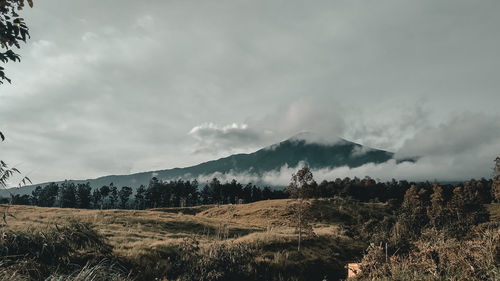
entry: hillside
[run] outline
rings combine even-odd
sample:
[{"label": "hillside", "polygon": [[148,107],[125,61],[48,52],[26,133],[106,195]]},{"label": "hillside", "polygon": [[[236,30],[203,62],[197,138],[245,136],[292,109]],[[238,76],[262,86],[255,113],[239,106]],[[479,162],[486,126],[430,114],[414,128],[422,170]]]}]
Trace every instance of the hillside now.
[{"label": "hillside", "polygon": [[[3,237],[0,241],[2,251],[8,250],[11,254],[3,259],[8,267],[0,269],[0,280],[11,280],[9,276],[21,277],[28,275],[34,280],[43,280],[43,276],[55,272],[66,275],[76,271],[79,276],[90,276],[79,280],[115,280],[201,280],[198,275],[213,276],[203,280],[323,280],[334,280],[345,279],[347,271],[345,266],[348,262],[359,261],[365,253],[370,241],[381,241],[383,232],[373,223],[394,220],[394,206],[386,203],[365,203],[342,198],[309,200],[312,205],[312,227],[315,235],[304,235],[302,243],[302,250],[297,253],[297,234],[291,222],[289,207],[295,200],[267,200],[248,204],[234,205],[209,205],[181,208],[167,208],[143,210],[89,210],[0,205],[0,211],[6,212],[6,223],[2,225]],[[498,227],[500,204],[487,205],[492,220],[482,225],[483,231],[490,227]],[[241,271],[252,272],[243,279],[231,275]],[[470,245],[471,250],[482,249],[470,244],[453,244],[463,250],[465,245]],[[89,269],[85,265],[89,263],[98,265]],[[112,278],[112,274],[121,274],[120,278]],[[180,273],[184,279],[175,279]],[[74,280],[53,278],[49,280]],[[393,280],[415,280],[410,278],[400,279]],[[191,274],[199,278],[190,279]],[[429,278],[417,280],[438,280]],[[100,274],[104,277],[95,279]]]},{"label": "hillside", "polygon": [[[257,176],[269,171],[278,170],[283,166],[294,167],[298,166],[300,162],[305,162],[311,169],[342,167],[340,166],[358,167],[367,163],[384,163],[393,157],[393,153],[381,150],[374,149],[342,139],[332,144],[311,143],[301,139],[293,138],[248,154],[237,154],[216,160],[206,162],[190,167],[151,171],[125,175],[111,175],[94,179],[80,180],[71,180],[76,183],[89,182],[92,187],[98,187],[112,183],[116,186],[129,186],[133,188],[148,184],[153,175],[163,180],[178,179],[194,179],[204,175],[211,175],[215,173],[249,173]],[[30,194],[35,186],[27,186],[22,188],[10,190],[15,194]],[[0,196],[9,196],[6,192],[2,190]]]},{"label": "hillside", "polygon": [[[316,236],[308,236],[303,239],[304,250],[298,255],[296,251],[298,237],[288,222],[289,212],[287,208],[293,200],[267,200],[254,203],[239,205],[203,206],[183,208],[172,208],[141,210],[89,210],[0,205],[0,211],[8,211],[7,225],[3,225],[3,231],[15,231],[19,237],[23,237],[20,233],[41,233],[54,226],[58,229],[64,229],[65,225],[77,223],[75,227],[81,231],[86,224],[93,225],[97,232],[105,238],[112,248],[112,256],[107,257],[133,268],[151,269],[148,273],[135,272],[141,280],[152,280],[156,277],[163,276],[172,270],[169,261],[186,241],[194,240],[201,249],[213,249],[213,247],[232,247],[238,245],[253,252],[253,259],[282,274],[314,275],[318,281],[326,273],[333,278],[345,277],[346,272],[344,266],[347,261],[360,258],[367,244],[346,236],[343,224],[349,224],[347,213],[349,209],[342,213],[337,212],[341,204],[328,200],[319,200],[314,204],[319,208],[315,214],[316,220],[313,225]],[[367,203],[365,207],[373,211],[384,212],[384,205]],[[321,218],[320,214],[328,214],[338,217],[332,220],[337,222],[333,223]],[[72,235],[79,235],[76,230]],[[283,265],[285,255],[286,261]]]}]

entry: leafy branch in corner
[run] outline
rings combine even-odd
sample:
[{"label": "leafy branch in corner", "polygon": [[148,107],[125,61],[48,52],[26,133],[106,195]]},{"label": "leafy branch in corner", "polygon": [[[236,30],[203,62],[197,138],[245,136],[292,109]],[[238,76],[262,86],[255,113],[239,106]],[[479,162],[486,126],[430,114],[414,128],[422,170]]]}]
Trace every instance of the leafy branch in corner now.
[{"label": "leafy branch in corner", "polygon": [[[6,63],[9,61],[20,62],[20,56],[11,49],[14,47],[20,48],[20,42],[26,42],[26,40],[30,38],[29,29],[24,20],[18,13],[20,11],[25,7],[25,2],[31,7],[33,7],[33,0],[0,0],[0,43],[1,49],[6,51],[0,52],[0,62]],[[0,66],[0,83],[2,85],[4,80],[11,83],[11,79],[6,76],[4,67]]]}]

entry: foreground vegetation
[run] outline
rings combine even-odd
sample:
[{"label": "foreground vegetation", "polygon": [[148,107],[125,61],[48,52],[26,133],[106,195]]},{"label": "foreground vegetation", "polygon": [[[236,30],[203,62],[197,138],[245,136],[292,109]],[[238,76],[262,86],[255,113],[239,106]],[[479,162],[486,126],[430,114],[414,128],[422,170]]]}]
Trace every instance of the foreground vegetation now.
[{"label": "foreground vegetation", "polygon": [[[347,261],[358,259],[367,245],[347,236],[341,217],[336,221],[322,220],[318,209],[315,236],[306,237],[303,252],[296,252],[296,235],[287,222],[289,200],[270,200],[250,204],[145,210],[90,210],[13,206],[9,208],[8,224],[3,226],[4,237],[1,241],[0,248],[9,249],[8,253],[2,252],[2,272],[5,281],[14,276],[35,280],[94,273],[97,277],[104,268],[111,268],[114,278],[141,280],[242,280],[305,280],[305,275],[319,281],[327,274],[333,281],[345,276],[344,266]],[[317,203],[323,213],[336,212],[340,204],[320,199]],[[369,204],[366,208],[383,212],[384,204]],[[341,211],[340,216],[348,218],[352,215]],[[324,209],[325,204],[331,205],[330,210]]]},{"label": "foreground vegetation", "polygon": [[[500,204],[487,205],[493,220],[474,227],[474,231],[462,238],[448,239],[442,232],[427,230],[402,254],[389,244],[389,262],[385,260],[384,245],[380,248],[381,236],[386,235],[374,221],[385,222],[397,219],[398,214],[389,203],[366,203],[337,197],[330,199],[311,200],[314,235],[305,236],[301,252],[297,252],[297,236],[290,224],[289,207],[293,200],[271,200],[239,205],[206,206],[144,210],[87,210],[4,205],[9,214],[1,230],[1,280],[156,280],[257,280],[324,280],[337,280],[346,278],[345,263],[359,260],[363,261],[363,274],[360,278],[384,280],[461,280],[451,278],[468,271],[471,276],[483,272],[476,280],[496,280],[498,272],[498,240]],[[435,263],[436,258],[440,260],[439,266]]]}]

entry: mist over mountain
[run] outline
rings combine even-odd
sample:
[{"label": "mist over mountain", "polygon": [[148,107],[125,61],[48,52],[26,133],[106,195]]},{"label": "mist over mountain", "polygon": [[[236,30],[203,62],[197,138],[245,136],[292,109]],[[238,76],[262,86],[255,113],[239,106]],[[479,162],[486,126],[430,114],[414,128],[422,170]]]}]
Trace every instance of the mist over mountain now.
[{"label": "mist over mountain", "polygon": [[[227,175],[231,176],[240,174],[251,175],[248,180],[256,184],[267,184],[260,181],[260,176],[273,171],[278,171],[283,167],[298,167],[305,164],[312,169],[319,169],[343,167],[356,168],[368,163],[382,163],[394,158],[393,153],[368,147],[340,138],[330,142],[313,140],[302,134],[289,139],[248,154],[235,154],[230,156],[188,167],[143,172],[127,175],[112,175],[86,180],[68,180],[77,183],[83,183],[88,182],[94,188],[112,183],[116,186],[128,186],[135,189],[142,185],[147,185],[152,177],[156,177],[162,180],[174,180],[178,179],[191,180],[196,179],[202,183],[206,179]],[[29,194],[38,185],[43,186],[49,183],[43,183],[10,190],[13,194]],[[8,196],[7,192],[2,189],[1,196]],[[237,178],[240,182],[245,183],[245,178]]]}]

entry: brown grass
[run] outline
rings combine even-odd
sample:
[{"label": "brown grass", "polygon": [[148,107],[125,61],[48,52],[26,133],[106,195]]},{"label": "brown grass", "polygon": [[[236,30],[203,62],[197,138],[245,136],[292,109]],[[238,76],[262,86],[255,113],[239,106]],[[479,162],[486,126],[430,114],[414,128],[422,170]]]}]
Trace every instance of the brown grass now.
[{"label": "brown grass", "polygon": [[[61,224],[75,218],[84,222],[90,222],[96,226],[98,231],[108,238],[116,253],[120,255],[127,255],[134,254],[154,248],[175,245],[187,237],[196,239],[201,244],[217,240],[231,240],[252,242],[274,240],[291,241],[295,239],[294,229],[288,226],[286,206],[291,200],[269,200],[249,204],[235,205],[208,206],[181,208],[168,208],[145,210],[94,210],[51,208],[27,206],[10,206],[7,229],[18,231],[33,228]],[[337,226],[317,223],[314,231],[321,236],[343,235],[341,230]],[[4,205],[0,205],[0,211],[8,207]]]},{"label": "brown grass", "polygon": [[486,207],[490,214],[490,221],[495,222],[499,222],[500,224],[500,203],[493,203],[491,204],[487,204]]},{"label": "brown grass", "polygon": [[[313,223],[315,237],[307,237],[304,242],[304,249],[300,255],[296,253],[297,237],[295,229],[289,226],[287,208],[291,200],[270,200],[238,205],[205,206],[182,208],[167,208],[144,210],[89,210],[52,208],[25,206],[10,206],[5,230],[22,231],[56,225],[62,225],[71,220],[88,222],[95,226],[96,230],[108,239],[109,244],[113,247],[113,254],[115,258],[129,264],[135,264],[135,268],[142,267],[151,267],[151,273],[158,268],[168,268],[168,257],[176,255],[183,242],[189,239],[197,242],[201,251],[211,250],[215,244],[240,245],[254,249],[259,249],[259,254],[254,258],[258,262],[267,264],[286,275],[287,270],[299,275],[313,266],[325,270],[334,268],[330,276],[339,276],[343,271],[344,262],[359,257],[366,245],[362,242],[356,241],[346,236],[342,226],[332,220],[320,220]],[[332,203],[326,200],[321,209],[325,208],[325,214],[329,213],[328,208],[339,209]],[[0,211],[8,206],[0,205]]]}]

